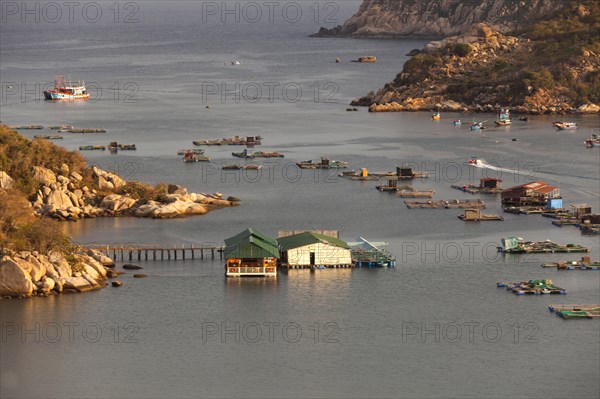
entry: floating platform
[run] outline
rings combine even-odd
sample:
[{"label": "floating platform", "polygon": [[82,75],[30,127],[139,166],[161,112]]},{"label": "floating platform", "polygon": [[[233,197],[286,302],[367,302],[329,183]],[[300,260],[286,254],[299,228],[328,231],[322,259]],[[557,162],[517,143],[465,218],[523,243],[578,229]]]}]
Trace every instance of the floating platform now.
[{"label": "floating platform", "polygon": [[414,201],[403,201],[409,209],[476,209],[482,209],[486,208],[486,204],[482,200],[476,199],[478,200],[448,200],[428,201],[424,202]]},{"label": "floating platform", "polygon": [[481,188],[480,186],[470,185],[465,185],[461,186],[457,185],[452,185],[451,187],[458,190],[472,194],[488,194],[492,195],[495,194],[499,194],[503,191],[502,190],[501,188]]},{"label": "floating platform", "polygon": [[503,239],[503,247],[498,247],[498,251],[504,253],[516,254],[533,253],[585,253],[589,252],[589,248],[576,244],[557,244],[548,240],[549,241],[535,242],[526,242],[521,240],[515,243],[514,242],[507,246],[508,239]]},{"label": "floating platform", "polygon": [[360,173],[356,172],[355,170],[347,171],[342,172],[337,175],[340,177],[342,177],[357,181],[364,181],[379,180],[380,178],[381,177],[375,175],[369,174],[368,170],[364,168],[362,168]]},{"label": "floating platform", "polygon": [[84,129],[75,129],[59,130],[59,132],[72,133],[88,134],[97,133],[106,133],[106,130],[101,128],[88,128]]},{"label": "floating platform", "polygon": [[10,127],[11,129],[16,130],[40,130],[44,129],[44,126],[38,125],[30,125],[24,126],[26,125],[22,125],[18,126],[14,126]]},{"label": "floating platform", "polygon": [[80,146],[79,149],[81,151],[101,150],[103,151],[106,150],[106,146],[100,145],[94,145],[96,146],[91,145],[89,146]]},{"label": "floating platform", "polygon": [[548,262],[543,263],[541,267],[550,268],[556,268],[559,270],[600,270],[600,262],[592,262],[588,256],[584,256],[581,260],[570,261]]},{"label": "floating platform", "polygon": [[466,222],[477,221],[475,222],[486,221],[504,221],[504,218],[502,216],[494,214],[482,214],[479,209],[466,209],[463,215],[459,215],[458,218]]},{"label": "floating platform", "polygon": [[552,304],[548,306],[550,312],[554,313],[558,316],[564,319],[591,319],[594,317],[600,317],[600,304],[586,304],[582,305],[574,304],[570,304],[558,305]]},{"label": "floating platform", "polygon": [[63,139],[63,136],[57,135],[35,135],[34,138],[35,139],[54,140]]},{"label": "floating platform", "polygon": [[518,282],[498,282],[497,287],[505,288],[517,295],[540,295],[544,294],[563,295],[567,293],[566,289],[554,286],[551,280],[547,279],[543,280],[533,280]]}]

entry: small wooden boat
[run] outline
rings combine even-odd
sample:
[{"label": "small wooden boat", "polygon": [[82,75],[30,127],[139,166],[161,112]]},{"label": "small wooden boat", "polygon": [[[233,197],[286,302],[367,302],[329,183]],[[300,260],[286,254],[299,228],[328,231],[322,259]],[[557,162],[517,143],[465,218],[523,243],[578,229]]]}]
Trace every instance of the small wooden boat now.
[{"label": "small wooden boat", "polygon": [[597,134],[592,134],[592,136],[584,141],[585,144],[587,148],[600,147],[600,139]]},{"label": "small wooden boat", "polygon": [[105,149],[106,151],[106,146],[99,145],[93,146],[94,145],[91,145],[87,146],[80,146],[79,149],[81,151],[100,150],[104,151]]},{"label": "small wooden boat", "polygon": [[439,121],[441,118],[441,114],[438,112],[432,115],[431,119],[435,121]]},{"label": "small wooden boat", "polygon": [[331,160],[325,157],[322,157],[320,162],[315,162],[311,160],[302,161],[296,164],[300,169],[339,169],[348,167],[348,162],[343,161]]},{"label": "small wooden boat", "polygon": [[486,122],[476,122],[474,121],[473,123],[469,125],[471,131],[477,131],[485,129],[484,123]]},{"label": "small wooden boat", "polygon": [[559,130],[573,130],[578,129],[578,123],[574,122],[564,122],[556,121],[558,122],[553,122],[553,125]]},{"label": "small wooden boat", "polygon": [[462,121],[460,120],[454,120],[453,123],[456,127],[457,126],[462,125]]},{"label": "small wooden boat", "polygon": [[512,120],[510,118],[510,111],[507,109],[501,109],[498,115],[498,119],[494,122],[496,126],[509,126],[512,124]]}]

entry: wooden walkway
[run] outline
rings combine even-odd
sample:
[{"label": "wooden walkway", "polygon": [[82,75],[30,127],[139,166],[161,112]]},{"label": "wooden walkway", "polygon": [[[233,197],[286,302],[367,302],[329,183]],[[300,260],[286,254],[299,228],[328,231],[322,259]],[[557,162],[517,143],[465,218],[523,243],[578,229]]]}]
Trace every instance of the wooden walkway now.
[{"label": "wooden walkway", "polygon": [[217,252],[221,260],[223,255],[224,246],[212,245],[176,244],[167,245],[163,244],[110,244],[106,245],[98,244],[80,244],[79,247],[86,249],[94,249],[115,260],[128,261],[139,260],[175,260],[196,259],[198,254],[200,259],[204,259],[205,255],[215,259]]}]

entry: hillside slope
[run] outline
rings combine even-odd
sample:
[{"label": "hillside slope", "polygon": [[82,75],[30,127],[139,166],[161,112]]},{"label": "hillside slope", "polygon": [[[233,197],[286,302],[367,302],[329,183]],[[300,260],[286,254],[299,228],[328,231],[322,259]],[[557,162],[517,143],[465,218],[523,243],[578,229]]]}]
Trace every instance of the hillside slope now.
[{"label": "hillside slope", "polygon": [[344,36],[370,38],[439,38],[464,34],[469,31],[472,24],[484,22],[490,25],[493,29],[503,33],[526,26],[530,23],[553,13],[569,1],[562,0],[416,0],[364,0],[357,13],[355,14],[341,26],[331,29],[322,28],[314,37],[337,36]]},{"label": "hillside slope", "polygon": [[485,24],[473,24],[464,34],[429,43],[422,51],[407,62],[395,80],[376,92],[371,92],[367,96],[354,100],[352,104],[371,106],[371,111],[429,110],[433,109],[452,110],[491,111],[503,106],[508,106],[521,113],[600,113],[600,62],[600,4],[594,0],[565,1],[562,8],[550,16],[520,30],[504,34]]}]

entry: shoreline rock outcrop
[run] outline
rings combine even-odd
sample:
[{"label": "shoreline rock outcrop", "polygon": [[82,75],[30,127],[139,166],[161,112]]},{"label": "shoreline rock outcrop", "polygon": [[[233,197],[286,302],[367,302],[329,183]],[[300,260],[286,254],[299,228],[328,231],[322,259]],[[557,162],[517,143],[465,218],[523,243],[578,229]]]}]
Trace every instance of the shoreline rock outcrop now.
[{"label": "shoreline rock outcrop", "polygon": [[114,174],[95,167],[92,168],[93,176],[97,183],[99,190],[91,189],[82,183],[83,177],[75,172],[69,172],[67,165],[63,165],[60,171],[56,173],[49,169],[37,166],[33,167],[34,179],[41,184],[32,200],[32,204],[37,215],[51,217],[58,220],[67,220],[74,221],[85,218],[128,216],[162,219],[175,218],[196,215],[203,215],[214,209],[239,205],[239,201],[224,200],[221,194],[188,193],[186,188],[171,184],[165,194],[160,196],[160,200],[148,200],[136,199],[126,193],[118,194],[114,191],[120,191],[127,186],[127,182]]},{"label": "shoreline rock outcrop", "polygon": [[77,253],[70,256],[68,260],[62,253],[53,251],[46,255],[35,252],[24,251],[20,252],[14,252],[4,249],[0,260],[0,297],[17,297],[46,296],[57,293],[68,292],[85,292],[105,287],[108,279],[107,270],[103,263],[107,263],[106,257],[97,251],[89,250],[85,253]]}]

